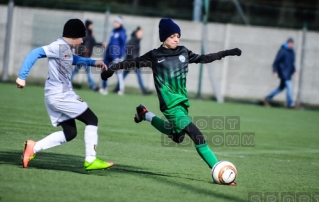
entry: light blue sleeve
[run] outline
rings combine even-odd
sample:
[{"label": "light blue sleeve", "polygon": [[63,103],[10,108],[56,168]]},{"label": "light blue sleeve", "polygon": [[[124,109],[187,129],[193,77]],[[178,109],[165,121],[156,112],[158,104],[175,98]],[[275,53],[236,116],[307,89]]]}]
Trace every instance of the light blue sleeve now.
[{"label": "light blue sleeve", "polygon": [[20,69],[20,71],[18,77],[19,78],[23,80],[27,80],[26,79],[32,67],[36,61],[40,58],[45,58],[46,56],[44,49],[42,47],[38,47],[40,48],[33,49],[26,57]]},{"label": "light blue sleeve", "polygon": [[73,55],[73,61],[72,65],[83,65],[94,66],[96,61],[89,58],[86,58],[78,56],[74,54]]}]

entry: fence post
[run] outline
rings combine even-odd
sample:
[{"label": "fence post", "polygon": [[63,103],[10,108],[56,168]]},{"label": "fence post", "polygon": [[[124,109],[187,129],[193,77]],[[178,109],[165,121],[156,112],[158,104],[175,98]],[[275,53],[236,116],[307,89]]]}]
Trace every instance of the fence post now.
[{"label": "fence post", "polygon": [[[204,12],[203,19],[202,37],[201,44],[201,54],[204,54],[203,39],[203,38],[205,35],[204,31],[208,20],[209,6],[210,0],[203,0]],[[202,79],[203,65],[204,64],[200,64],[199,73],[198,84],[198,88],[196,98],[200,98],[201,96]]]},{"label": "fence post", "polygon": [[105,13],[104,26],[103,41],[103,42],[107,43],[108,37],[108,31],[109,21],[110,9],[111,8],[107,7]]},{"label": "fence post", "polygon": [[[228,68],[229,64],[229,58],[227,57],[223,59],[222,71],[221,84],[221,97],[224,99],[226,93],[227,85]],[[230,24],[226,24],[225,27],[225,31],[224,46],[224,50],[227,50],[229,48],[230,38],[231,30],[231,26]]]},{"label": "fence post", "polygon": [[3,62],[2,81],[7,81],[8,79],[8,73],[10,54],[10,46],[12,30],[13,12],[14,7],[14,3],[12,0],[8,3],[7,18],[6,31],[5,38],[4,55]]},{"label": "fence post", "polygon": [[306,38],[307,30],[307,26],[308,25],[304,24],[302,35],[302,40],[301,55],[300,64],[299,77],[298,90],[296,103],[296,107],[299,107],[301,104],[302,85],[303,73],[304,60],[305,54]]}]

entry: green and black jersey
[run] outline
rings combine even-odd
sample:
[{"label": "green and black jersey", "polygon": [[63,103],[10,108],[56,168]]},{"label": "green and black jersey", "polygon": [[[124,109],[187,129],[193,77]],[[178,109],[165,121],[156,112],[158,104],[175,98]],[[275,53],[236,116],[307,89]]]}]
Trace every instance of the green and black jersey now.
[{"label": "green and black jersey", "polygon": [[158,97],[160,105],[160,110],[164,111],[182,103],[187,107],[189,107],[188,95],[186,85],[186,78],[188,71],[188,64],[193,63],[207,63],[211,62],[215,60],[219,60],[225,56],[224,50],[220,52],[204,55],[199,55],[194,53],[183,46],[179,46],[175,49],[167,49],[162,46],[158,48],[150,51],[143,55],[132,60],[125,60],[121,62],[116,64],[117,69],[127,69],[137,67],[137,68],[148,67],[152,68],[153,74],[154,82]]}]

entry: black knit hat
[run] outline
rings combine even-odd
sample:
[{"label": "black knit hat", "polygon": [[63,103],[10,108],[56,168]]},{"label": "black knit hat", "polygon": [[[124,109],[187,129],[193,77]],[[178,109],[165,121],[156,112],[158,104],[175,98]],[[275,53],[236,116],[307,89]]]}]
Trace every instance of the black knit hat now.
[{"label": "black knit hat", "polygon": [[161,42],[164,42],[167,38],[173,34],[177,33],[178,34],[181,36],[181,31],[179,26],[172,20],[168,18],[164,18],[160,20],[159,25],[159,37]]},{"label": "black knit hat", "polygon": [[63,31],[63,37],[72,38],[82,38],[86,36],[86,29],[82,21],[78,19],[70,19],[65,23]]}]

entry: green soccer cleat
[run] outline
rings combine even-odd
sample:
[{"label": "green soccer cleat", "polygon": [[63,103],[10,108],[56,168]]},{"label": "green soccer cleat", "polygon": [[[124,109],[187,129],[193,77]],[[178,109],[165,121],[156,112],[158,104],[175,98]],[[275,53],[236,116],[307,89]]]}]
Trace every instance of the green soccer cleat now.
[{"label": "green soccer cleat", "polygon": [[106,162],[98,158],[96,158],[93,162],[89,163],[86,160],[84,163],[84,167],[86,171],[99,170],[101,170],[109,168],[113,166],[115,164],[112,162]]},{"label": "green soccer cleat", "polygon": [[145,120],[145,115],[148,111],[146,107],[144,105],[140,104],[137,108],[136,106],[136,113],[134,117],[134,121],[137,123],[139,123],[144,120]]}]

